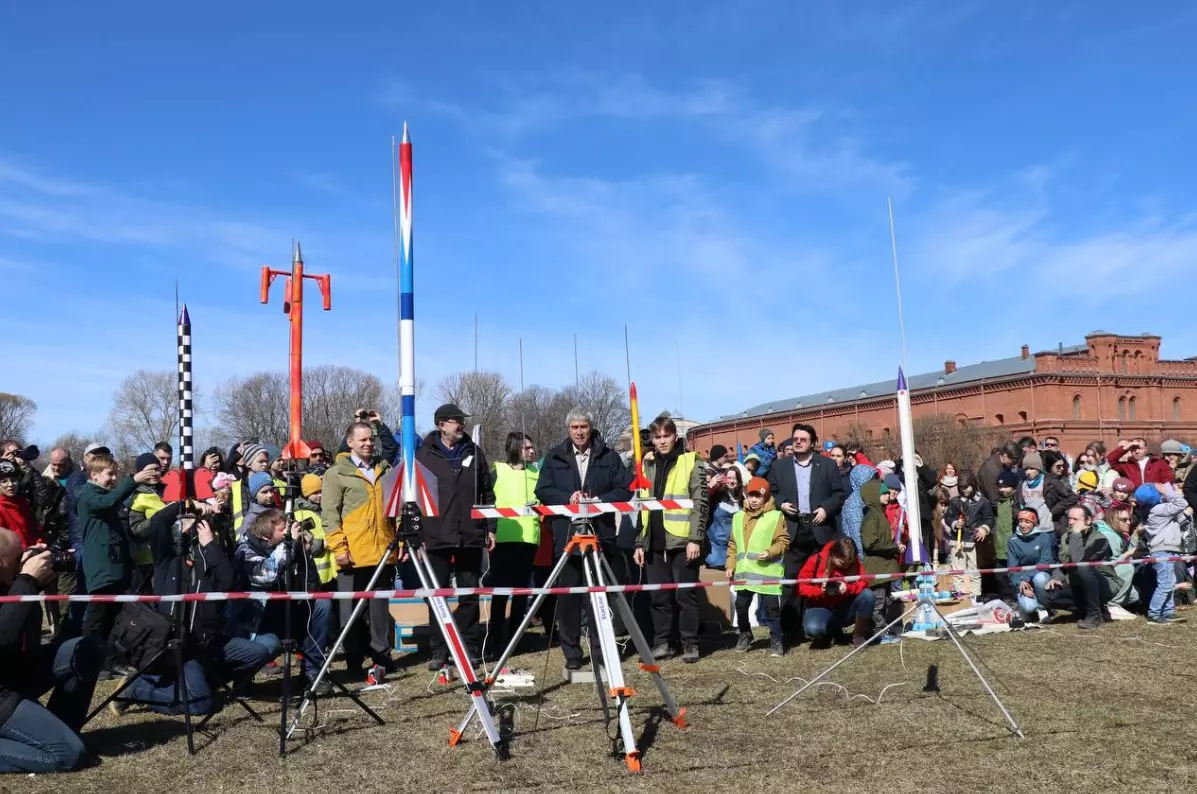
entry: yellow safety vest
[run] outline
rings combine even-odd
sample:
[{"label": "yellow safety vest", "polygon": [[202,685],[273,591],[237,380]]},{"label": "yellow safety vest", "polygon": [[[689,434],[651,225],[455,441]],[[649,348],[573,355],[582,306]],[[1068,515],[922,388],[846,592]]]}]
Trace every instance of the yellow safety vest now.
[{"label": "yellow safety vest", "polygon": [[[749,542],[744,544],[744,511],[739,511],[733,516],[732,533],[737,551],[735,565],[735,579],[749,582],[784,578],[784,565],[782,556],[764,563],[757,559],[757,555],[767,552],[772,544],[774,534],[783,514],[777,510],[771,510],[760,517],[757,521]],[[781,585],[748,584],[744,587],[749,591],[767,595],[781,595]]]},{"label": "yellow safety vest", "polygon": [[[135,492],[134,498],[130,504],[130,511],[142,513],[147,520],[152,518],[156,513],[165,508],[165,504],[158,493]],[[134,563],[139,566],[145,566],[154,564],[152,551],[148,541],[131,541],[131,549]]]},{"label": "yellow safety vest", "polygon": [[[679,456],[676,463],[668,475],[661,500],[690,500],[689,484],[697,456],[696,452],[688,452]],[[663,511],[664,528],[667,533],[679,537],[689,537],[691,509],[684,508]],[[642,511],[641,517],[642,527],[648,527],[649,511]],[[649,495],[641,498],[651,498]]]},{"label": "yellow safety vest", "polygon": [[241,480],[236,480],[231,487],[231,499],[234,537],[239,539],[242,532],[240,532],[244,519],[247,506],[244,499],[245,487],[245,483]]},{"label": "yellow safety vest", "polygon": [[[314,556],[313,559],[317,573],[322,584],[327,584],[335,578],[337,573],[333,556],[326,544],[324,553],[318,556]],[[298,509],[294,511],[294,521],[301,522],[311,518],[314,525],[310,531],[315,539],[325,540],[326,537],[320,514],[307,509]]]},{"label": "yellow safety vest", "polygon": [[[499,462],[494,465],[495,482],[494,487],[496,507],[524,507],[530,503],[539,504],[535,496],[535,489],[538,477],[537,472],[529,468],[518,470],[506,463]],[[496,535],[496,543],[517,542],[538,544],[540,539],[540,518],[536,516],[526,516],[518,518],[501,518],[497,520]]]}]

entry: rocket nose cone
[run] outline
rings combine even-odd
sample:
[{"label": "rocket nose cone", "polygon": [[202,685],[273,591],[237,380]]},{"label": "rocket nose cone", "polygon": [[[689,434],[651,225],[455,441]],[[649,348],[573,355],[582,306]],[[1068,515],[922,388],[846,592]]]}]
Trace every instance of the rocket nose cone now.
[{"label": "rocket nose cone", "polygon": [[299,264],[303,262],[301,249],[300,244],[297,239],[294,244],[293,259],[293,264]]},{"label": "rocket nose cone", "polygon": [[907,385],[905,377],[903,370],[901,366],[899,366],[898,375],[897,386],[897,390],[903,391],[907,389]]},{"label": "rocket nose cone", "polygon": [[402,144],[409,144],[410,142],[408,127],[406,120],[403,126],[403,131],[401,141]]},{"label": "rocket nose cone", "polygon": [[181,309],[179,324],[182,325],[189,326],[190,322],[188,310],[186,304],[184,304]]},{"label": "rocket nose cone", "polygon": [[637,389],[635,383],[631,381],[630,386],[630,399],[637,399]]}]

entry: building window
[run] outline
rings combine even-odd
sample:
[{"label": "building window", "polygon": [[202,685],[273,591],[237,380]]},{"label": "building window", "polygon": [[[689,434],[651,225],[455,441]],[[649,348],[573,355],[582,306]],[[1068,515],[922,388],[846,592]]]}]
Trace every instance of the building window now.
[{"label": "building window", "polygon": [[1000,414],[995,414],[995,420],[998,425],[1004,425],[1004,415],[999,413]]},{"label": "building window", "polygon": [[1118,417],[1119,421],[1126,421],[1127,401],[1127,397],[1120,397],[1118,401]]},{"label": "building window", "polygon": [[1019,411],[1018,413],[1021,422],[1026,422],[1028,418],[1028,415],[1026,411]]},{"label": "building window", "polygon": [[1072,403],[1073,420],[1081,420],[1081,397],[1078,395],[1074,395]]},{"label": "building window", "polygon": [[887,427],[883,429],[883,439],[890,440],[892,436],[891,429]]},{"label": "building window", "polygon": [[1123,351],[1121,358],[1121,373],[1126,374],[1128,370],[1127,360],[1129,351]]},{"label": "building window", "polygon": [[1136,398],[1132,396],[1129,400],[1129,421],[1136,421]]},{"label": "building window", "polygon": [[1173,421],[1180,421],[1181,415],[1181,402],[1180,397],[1175,397],[1172,403],[1172,411]]}]

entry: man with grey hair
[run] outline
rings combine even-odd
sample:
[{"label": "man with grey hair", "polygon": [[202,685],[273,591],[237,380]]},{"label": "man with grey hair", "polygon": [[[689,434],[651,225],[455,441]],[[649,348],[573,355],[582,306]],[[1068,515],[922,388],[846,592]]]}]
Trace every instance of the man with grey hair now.
[{"label": "man with grey hair", "polygon": [[[582,499],[593,498],[603,502],[629,501],[631,476],[618,453],[608,446],[595,428],[591,414],[580,408],[573,408],[566,417],[568,437],[546,454],[534,493],[543,505],[578,504]],[[568,670],[579,670],[584,664],[580,641],[582,595],[561,596],[557,602],[558,635]],[[602,553],[613,570],[619,584],[626,583],[626,569],[623,556],[616,547],[616,516],[605,512],[591,519],[594,532],[599,537]],[[570,519],[563,516],[552,516],[549,521],[553,534],[554,554],[560,557],[574,529]],[[574,555],[563,569],[556,586],[571,587],[585,584],[580,556]],[[617,612],[613,621],[617,636],[626,633]],[[591,631],[592,643],[597,641],[597,633]]]}]

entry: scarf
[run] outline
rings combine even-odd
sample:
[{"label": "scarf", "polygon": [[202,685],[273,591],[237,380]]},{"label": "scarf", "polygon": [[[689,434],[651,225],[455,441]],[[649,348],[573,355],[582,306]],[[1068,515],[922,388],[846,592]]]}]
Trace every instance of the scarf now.
[{"label": "scarf", "polygon": [[1025,483],[1031,488],[1034,489],[1038,489],[1043,482],[1044,473],[1041,471],[1036,478],[1032,479],[1029,478],[1025,479]]},{"label": "scarf", "polygon": [[958,484],[958,476],[945,476],[940,478],[940,484],[944,487],[949,489],[956,488]]}]

